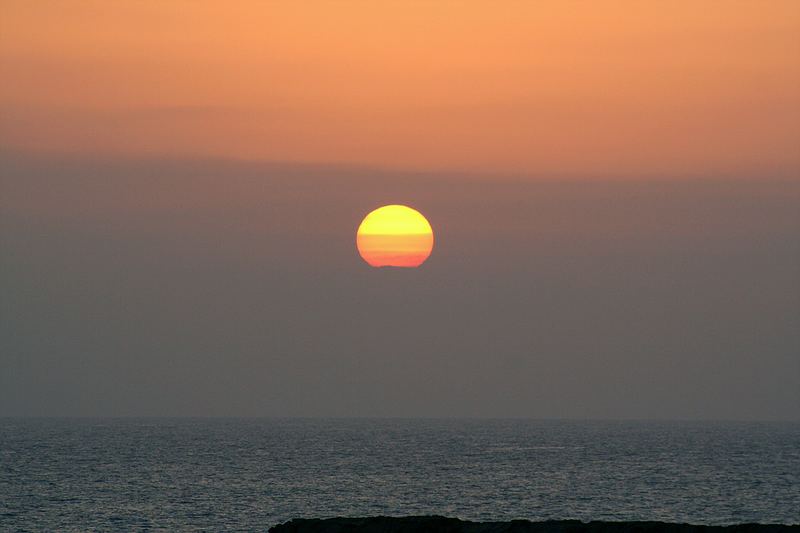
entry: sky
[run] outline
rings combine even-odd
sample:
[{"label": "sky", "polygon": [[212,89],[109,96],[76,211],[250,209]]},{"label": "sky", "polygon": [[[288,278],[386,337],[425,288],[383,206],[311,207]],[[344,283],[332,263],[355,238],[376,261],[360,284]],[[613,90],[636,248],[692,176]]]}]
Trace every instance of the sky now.
[{"label": "sky", "polygon": [[2,144],[23,150],[93,153],[217,156],[299,162],[359,164],[414,170],[453,170],[496,173],[656,176],[764,173],[796,176],[800,165],[796,142],[800,132],[800,7],[795,0],[736,1],[470,2],[256,2],[2,1],[0,37]]},{"label": "sky", "polygon": [[[799,420],[800,412],[800,6],[797,2],[315,2],[301,6],[292,2],[24,2],[0,1],[0,416],[380,416]],[[370,269],[356,250],[356,230],[366,213],[385,204],[408,204],[428,217],[436,239],[431,257],[418,269]]]}]

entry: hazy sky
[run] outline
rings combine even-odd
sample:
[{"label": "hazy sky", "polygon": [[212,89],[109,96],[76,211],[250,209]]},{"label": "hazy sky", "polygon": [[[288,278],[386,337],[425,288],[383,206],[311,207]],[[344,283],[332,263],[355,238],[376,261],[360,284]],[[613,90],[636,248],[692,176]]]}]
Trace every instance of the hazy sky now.
[{"label": "hazy sky", "polygon": [[[0,410],[2,414],[448,416],[797,418],[800,401],[800,181],[501,181],[442,175],[414,175],[335,167],[313,167],[192,160],[46,159],[3,155],[0,284]],[[355,229],[369,209],[390,202],[409,203],[427,215],[436,233],[436,248],[420,269],[371,269],[355,250]]]},{"label": "hazy sky", "polygon": [[[0,2],[0,410],[0,415],[507,416],[535,417],[800,419],[800,4],[796,2],[428,2],[298,3],[112,2]],[[428,217],[436,235],[433,255],[420,269],[372,269],[359,258],[354,235],[363,216],[382,204],[410,204]]]}]

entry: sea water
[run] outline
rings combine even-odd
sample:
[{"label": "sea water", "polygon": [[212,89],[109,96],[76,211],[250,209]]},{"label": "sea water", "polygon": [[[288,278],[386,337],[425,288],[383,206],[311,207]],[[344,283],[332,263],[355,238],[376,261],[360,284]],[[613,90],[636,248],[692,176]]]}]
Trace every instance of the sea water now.
[{"label": "sea water", "polygon": [[437,514],[474,520],[504,520],[508,519],[657,520],[702,524],[765,523],[800,523],[800,423],[532,421],[528,420],[329,419],[0,419],[0,530],[62,531],[191,530],[260,530],[295,517]]}]

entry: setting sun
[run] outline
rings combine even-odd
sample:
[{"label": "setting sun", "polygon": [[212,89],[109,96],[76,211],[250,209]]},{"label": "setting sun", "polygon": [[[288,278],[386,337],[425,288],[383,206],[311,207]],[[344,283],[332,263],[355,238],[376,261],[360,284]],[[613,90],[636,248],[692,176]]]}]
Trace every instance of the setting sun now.
[{"label": "setting sun", "polygon": [[419,267],[429,256],[433,247],[433,231],[427,219],[418,211],[403,205],[387,205],[372,211],[362,221],[357,232],[357,248],[362,258],[373,267],[391,266],[396,267]]}]

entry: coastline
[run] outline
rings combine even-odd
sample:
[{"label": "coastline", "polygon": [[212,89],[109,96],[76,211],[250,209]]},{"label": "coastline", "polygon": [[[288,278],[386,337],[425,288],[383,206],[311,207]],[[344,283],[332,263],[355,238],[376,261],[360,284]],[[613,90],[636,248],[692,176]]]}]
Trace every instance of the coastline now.
[{"label": "coastline", "polygon": [[800,532],[800,525],[767,524],[699,525],[653,521],[637,521],[621,522],[599,521],[583,522],[576,520],[553,520],[534,522],[526,520],[475,522],[440,516],[420,516],[398,517],[379,516],[375,517],[341,517],[322,519],[295,519],[269,528],[269,533],[407,533],[430,532],[453,533],[654,533],[658,532],[681,533],[743,533],[747,532],[774,533]]}]

